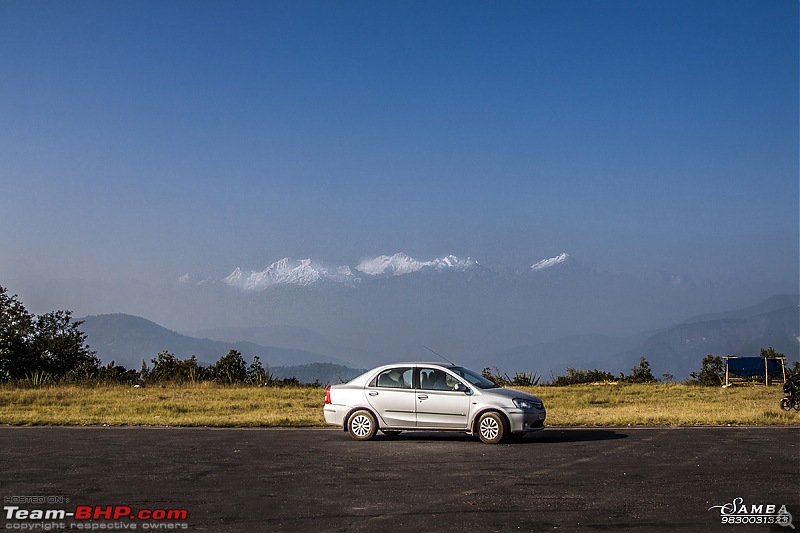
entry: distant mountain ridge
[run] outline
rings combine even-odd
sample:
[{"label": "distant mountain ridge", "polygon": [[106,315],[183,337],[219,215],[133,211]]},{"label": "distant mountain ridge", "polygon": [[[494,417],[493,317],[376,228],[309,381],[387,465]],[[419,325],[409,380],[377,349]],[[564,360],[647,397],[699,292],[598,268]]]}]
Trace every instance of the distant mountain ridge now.
[{"label": "distant mountain ridge", "polygon": [[322,384],[334,384],[346,382],[364,373],[368,369],[356,369],[341,365],[337,365],[329,363],[309,363],[311,364],[273,367],[270,369],[275,379],[280,379],[295,378],[302,383],[313,383],[316,381]]},{"label": "distant mountain ridge", "polygon": [[401,252],[390,256],[383,255],[370,259],[363,260],[356,266],[356,270],[370,276],[390,275],[395,276],[404,275],[424,270],[431,270],[440,272],[447,271],[463,271],[478,267],[479,263],[471,258],[462,259],[454,255],[434,259],[430,261],[418,261]]},{"label": "distant mountain ridge", "polygon": [[800,306],[800,295],[783,294],[773,296],[755,305],[740,309],[726,312],[706,314],[693,317],[686,320],[685,323],[700,322],[730,318],[736,318],[740,319],[758,315],[766,314],[779,309],[791,308]]},{"label": "distant mountain ridge", "polygon": [[494,354],[476,363],[494,364],[502,369],[543,373],[546,378],[550,372],[559,373],[567,367],[591,368],[626,373],[643,357],[648,360],[657,376],[667,371],[680,379],[700,369],[702,359],[706,354],[750,356],[758,355],[760,348],[772,347],[794,361],[800,360],[800,312],[798,295],[777,295],[748,308],[698,316],[658,331],[626,337],[617,337],[601,335],[578,335],[538,344],[522,346]]},{"label": "distant mountain ridge", "polygon": [[280,325],[268,325],[257,327],[229,327],[208,329],[195,332],[183,332],[184,335],[199,338],[204,338],[229,343],[234,342],[249,342],[257,345],[296,349],[318,354],[337,356],[343,350],[333,345],[327,338],[317,332],[309,329],[296,326]]},{"label": "distant mountain ridge", "polygon": [[182,335],[141,317],[123,314],[109,314],[83,317],[80,328],[87,336],[87,343],[96,353],[104,364],[113,361],[128,368],[139,370],[143,361],[149,363],[161,350],[167,350],[182,359],[194,356],[203,364],[214,363],[231,349],[239,351],[246,359],[251,360],[254,355],[258,355],[262,362],[271,366],[288,366],[315,363],[329,363],[347,366],[346,362],[331,356],[291,348],[266,346],[244,341],[230,342],[199,338]]},{"label": "distant mountain ridge", "polygon": [[[225,285],[244,291],[254,291],[259,292],[276,286],[293,286],[306,287],[322,283],[331,283],[354,287],[364,280],[389,276],[403,276],[420,272],[463,272],[483,268],[478,261],[470,257],[463,258],[455,255],[449,255],[428,260],[417,260],[402,252],[390,256],[384,255],[363,259],[353,268],[347,265],[331,267],[321,261],[312,258],[294,259],[286,257],[270,264],[263,271],[247,270],[237,267],[220,281]],[[576,262],[566,253],[562,253],[554,257],[541,260],[531,266],[530,270],[534,272],[569,262]],[[215,280],[204,277],[197,282],[192,274],[186,273],[178,278],[177,283],[205,285]]]},{"label": "distant mountain ridge", "polygon": [[646,356],[649,360],[670,373],[681,376],[693,371],[698,371],[703,357],[708,354],[717,355],[758,356],[761,348],[772,347],[794,361],[800,359],[800,326],[800,313],[797,306],[775,310],[742,318],[722,318],[684,323],[652,336],[635,348],[611,358],[620,363],[625,360],[630,366],[642,356]]},{"label": "distant mountain ridge", "polygon": [[[794,360],[800,359],[800,312],[798,295],[777,295],[752,306],[731,311],[697,316],[657,330],[624,337],[590,334],[574,335],[545,342],[525,345],[479,356],[460,357],[458,352],[435,346],[450,359],[477,369],[495,366],[507,372],[532,371],[549,378],[550,373],[557,374],[569,366],[627,373],[644,356],[650,362],[656,376],[667,372],[679,379],[698,369],[704,355],[757,355],[760,348],[770,346]],[[117,314],[85,317],[81,328],[88,336],[87,341],[105,364],[113,360],[129,368],[138,369],[143,359],[148,362],[160,351],[166,349],[183,359],[194,355],[203,363],[213,363],[230,349],[237,349],[249,360],[256,354],[272,368],[308,366],[317,363],[342,366],[334,368],[342,377],[355,367],[369,367],[392,360],[410,358],[400,355],[393,359],[378,354],[339,348],[314,330],[292,326],[269,326],[245,328],[219,328],[198,333],[215,339],[193,337],[179,334],[140,317]],[[420,345],[414,349],[418,359],[428,358]],[[326,371],[326,380],[333,375]],[[357,359],[357,364],[345,360]],[[289,377],[282,370],[280,376]]]},{"label": "distant mountain ridge", "polygon": [[544,270],[542,269],[550,268],[563,263],[567,262],[570,258],[569,254],[565,253],[562,253],[554,257],[542,260],[534,264],[530,267],[532,271]]},{"label": "distant mountain ridge", "polygon": [[222,281],[226,284],[245,291],[261,291],[276,285],[288,285],[307,286],[326,281],[344,284],[354,284],[360,281],[347,266],[341,266],[335,269],[330,269],[318,262],[308,259],[297,260],[288,258],[284,258],[271,264],[265,269],[261,271],[251,271],[246,273],[238,267]]}]

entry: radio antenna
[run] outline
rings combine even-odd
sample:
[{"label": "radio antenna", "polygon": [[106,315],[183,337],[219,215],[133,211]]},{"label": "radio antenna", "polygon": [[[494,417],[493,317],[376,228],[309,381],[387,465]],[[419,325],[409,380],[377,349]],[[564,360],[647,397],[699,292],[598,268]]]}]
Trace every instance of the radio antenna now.
[{"label": "radio antenna", "polygon": [[450,364],[455,366],[455,363],[454,363],[437,352],[425,345],[423,345],[424,348],[441,358],[446,361]]}]

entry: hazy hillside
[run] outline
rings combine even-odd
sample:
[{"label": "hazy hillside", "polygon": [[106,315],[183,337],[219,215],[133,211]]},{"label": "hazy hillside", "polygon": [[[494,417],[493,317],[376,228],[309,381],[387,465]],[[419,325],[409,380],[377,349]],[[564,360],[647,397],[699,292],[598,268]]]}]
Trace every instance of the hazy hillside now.
[{"label": "hazy hillside", "polygon": [[339,364],[346,364],[341,360],[325,355],[289,348],[265,346],[247,342],[229,342],[196,338],[182,335],[143,318],[124,314],[112,314],[84,317],[81,329],[87,336],[87,342],[104,363],[113,361],[126,367],[139,370],[142,360],[149,362],[159,351],[168,350],[180,358],[187,358],[193,355],[202,363],[207,364],[213,363],[232,349],[240,351],[247,360],[251,360],[254,355],[258,355],[263,362],[271,366],[285,366],[324,362]]},{"label": "hazy hillside", "polygon": [[651,362],[655,373],[669,372],[678,377],[682,377],[693,371],[699,370],[701,360],[706,354],[723,355],[757,356],[761,348],[772,347],[796,362],[800,356],[799,332],[800,315],[796,306],[742,318],[726,318],[681,324],[653,336],[638,346],[624,353],[614,356],[611,360],[613,365],[630,367],[643,355]]},{"label": "hazy hillside", "polygon": [[684,321],[686,323],[711,321],[721,319],[743,319],[759,315],[767,314],[773,311],[792,308],[797,308],[800,303],[800,295],[781,294],[773,296],[753,306],[726,312],[707,314],[690,318]]},{"label": "hazy hillside", "polygon": [[[617,354],[632,348],[645,340],[650,334],[641,334],[629,337],[617,337],[595,334],[586,334],[567,337],[547,342],[521,346],[500,352],[472,361],[471,364],[476,367],[495,366],[500,369],[512,373],[517,371],[532,372],[542,375],[544,379],[549,379],[551,373],[556,374],[561,373],[567,367],[584,368],[595,363],[595,361],[608,359]],[[608,363],[602,363],[605,369]]]},{"label": "hazy hillside", "polygon": [[626,337],[616,337],[600,335],[578,335],[543,343],[522,346],[494,354],[475,361],[475,365],[494,365],[508,372],[521,371],[532,371],[549,378],[550,372],[558,373],[568,366],[599,369],[626,373],[643,357],[647,358],[657,376],[667,371],[680,379],[699,369],[703,357],[708,354],[749,356],[758,355],[760,348],[772,347],[793,360],[800,359],[800,314],[797,295],[780,295],[746,308],[695,317],[658,331]]},{"label": "hazy hillside", "polygon": [[330,341],[320,334],[307,328],[279,324],[254,327],[227,327],[208,329],[185,334],[193,337],[204,338],[226,342],[249,342],[260,345],[297,349],[320,354],[333,354],[338,350]]},{"label": "hazy hillside", "polygon": [[[507,372],[523,371],[540,373],[546,379],[570,366],[627,372],[644,355],[650,362],[657,376],[667,371],[679,379],[698,369],[704,355],[756,355],[761,347],[771,346],[794,360],[800,359],[800,315],[797,295],[780,295],[746,308],[694,317],[656,330],[623,337],[596,334],[574,335],[545,342],[525,344],[513,348],[470,357],[443,342],[431,347],[456,362],[478,369],[495,366]],[[393,357],[361,351],[348,352],[333,345],[324,336],[306,328],[278,326],[253,328],[220,328],[207,333],[227,340],[213,340],[182,335],[142,318],[121,314],[86,317],[82,329],[88,336],[88,342],[105,363],[112,360],[129,368],[139,369],[142,359],[148,361],[166,348],[182,359],[194,355],[203,363],[212,363],[231,349],[239,350],[248,360],[257,355],[274,370],[278,367],[293,367],[279,372],[279,377],[297,377],[304,380],[336,381],[354,376],[352,367],[368,368],[387,361],[403,359],[427,360],[435,358],[419,344],[407,340],[407,353],[416,354],[410,358],[400,353]],[[431,339],[448,339],[464,326],[452,326],[453,315],[447,320],[416,324],[428,330]],[[391,322],[379,328],[370,326],[389,320],[375,309],[376,315],[362,323],[362,329],[378,343]],[[521,326],[498,323],[498,319],[487,316],[482,328]],[[300,349],[309,346],[333,350],[341,358]],[[331,363],[342,367],[297,368],[311,363]],[[398,328],[391,340],[400,343],[403,329]],[[260,340],[264,343],[248,342],[242,339]],[[465,315],[454,312],[455,316],[465,319]],[[465,280],[453,280],[457,285]]]},{"label": "hazy hillside", "polygon": [[[75,316],[100,315],[115,311],[145,317],[170,329],[227,343],[240,342],[305,351],[367,367],[379,361],[428,358],[424,345],[462,361],[480,361],[491,355],[532,346],[537,349],[523,357],[550,361],[553,351],[541,344],[592,334],[634,340],[643,332],[655,332],[689,320],[703,320],[717,313],[753,305],[766,295],[796,292],[796,285],[771,280],[766,282],[706,281],[665,273],[639,277],[625,272],[626,257],[619,258],[620,270],[609,272],[592,267],[565,253],[552,257],[538,257],[527,265],[509,265],[457,262],[452,258],[420,262],[406,258],[399,266],[394,256],[377,265],[408,273],[398,276],[387,268],[378,275],[368,275],[352,264],[347,280],[356,275],[360,281],[341,283],[331,278],[340,275],[340,270],[303,262],[285,272],[274,265],[259,272],[242,272],[243,285],[226,283],[228,269],[216,275],[181,276],[179,280],[155,280],[153,285],[97,280],[91,283],[69,280],[42,282],[33,287],[14,288],[35,313],[55,308],[73,309]],[[555,351],[559,358],[582,360],[593,357],[592,350],[620,353],[636,346],[626,339],[615,346],[600,346]],[[376,258],[361,266],[371,272],[376,271]],[[448,263],[459,267],[440,269],[437,265]],[[147,352],[164,347],[146,345]],[[116,352],[117,357],[130,357],[129,353]]]},{"label": "hazy hillside", "polygon": [[305,365],[281,366],[275,367],[270,369],[276,379],[281,379],[295,377],[301,382],[306,383],[313,383],[315,380],[323,384],[335,384],[348,381],[364,373],[368,369],[356,369],[329,363],[313,363]]}]

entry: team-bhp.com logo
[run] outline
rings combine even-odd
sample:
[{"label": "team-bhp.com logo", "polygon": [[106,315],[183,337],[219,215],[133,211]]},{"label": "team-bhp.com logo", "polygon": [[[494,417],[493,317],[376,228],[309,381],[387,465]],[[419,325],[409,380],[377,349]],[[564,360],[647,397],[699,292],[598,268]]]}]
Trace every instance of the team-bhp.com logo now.
[{"label": "team-bhp.com logo", "polygon": [[171,529],[188,529],[187,519],[188,513],[186,509],[142,509],[136,510],[126,505],[98,506],[77,505],[72,512],[62,509],[24,509],[17,505],[4,505],[3,510],[6,521],[6,529],[23,530],[108,529],[143,529],[148,530]]},{"label": "team-bhp.com logo", "polygon": [[726,524],[773,525],[777,525],[785,527],[795,528],[792,522],[792,516],[787,510],[785,505],[778,506],[773,504],[757,504],[745,505],[743,498],[735,498],[732,502],[722,505],[712,506],[707,510],[720,509],[721,523]]}]

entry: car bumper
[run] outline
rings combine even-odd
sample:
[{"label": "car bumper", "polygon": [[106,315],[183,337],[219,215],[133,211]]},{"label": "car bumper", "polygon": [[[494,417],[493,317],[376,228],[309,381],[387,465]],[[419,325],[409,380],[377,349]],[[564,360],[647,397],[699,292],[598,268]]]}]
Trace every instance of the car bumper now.
[{"label": "car bumper", "polygon": [[529,411],[518,410],[509,412],[510,429],[511,433],[526,433],[544,430],[544,422],[546,418],[546,411],[537,411],[533,412]]},{"label": "car bumper", "polygon": [[339,406],[331,404],[325,404],[323,411],[325,420],[327,424],[332,425],[339,426],[343,426],[343,419],[345,412],[344,406]]}]

